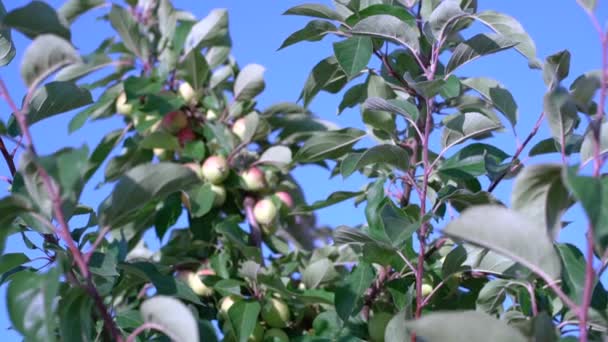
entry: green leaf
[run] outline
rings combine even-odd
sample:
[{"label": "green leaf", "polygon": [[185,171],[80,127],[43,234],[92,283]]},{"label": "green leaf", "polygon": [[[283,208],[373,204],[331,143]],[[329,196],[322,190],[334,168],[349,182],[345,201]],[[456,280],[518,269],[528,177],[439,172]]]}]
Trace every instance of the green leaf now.
[{"label": "green leaf", "polygon": [[[11,32],[10,28],[6,27],[2,27],[0,30],[0,66],[4,66],[10,63],[16,54],[16,50],[11,37]],[[0,0],[0,22],[3,21],[7,12],[2,2]]]},{"label": "green leaf", "polygon": [[458,173],[466,173],[474,177],[478,177],[487,173],[486,158],[491,158],[497,163],[501,163],[510,156],[500,149],[490,145],[479,143],[474,143],[464,147],[449,158],[441,162],[438,171],[443,174],[450,175]]},{"label": "green leaf", "polygon": [[178,164],[166,163],[160,163],[158,164],[143,164],[135,167],[122,176],[112,192],[102,203],[99,208],[99,221],[102,226],[118,227],[126,222],[131,215],[135,213],[146,204],[152,201],[162,199],[174,192],[183,189],[200,182],[198,176],[190,169]]},{"label": "green leaf", "polygon": [[332,261],[327,258],[323,258],[313,262],[306,267],[302,273],[302,281],[306,286],[307,289],[313,289],[315,288],[325,281],[331,280],[336,278],[338,274],[335,269]]},{"label": "green leaf", "polygon": [[253,334],[255,328],[258,323],[258,317],[261,310],[261,306],[259,302],[255,301],[238,301],[232,305],[228,311],[228,319],[233,330],[234,330],[236,337],[236,341],[241,342],[245,342],[249,341],[249,336]]},{"label": "green leaf", "polygon": [[368,198],[368,205],[366,209],[366,215],[368,220],[370,236],[375,239],[391,245],[395,248],[399,248],[420,226],[420,222],[411,218],[404,209],[398,208],[389,198],[384,197],[384,193],[379,193],[381,200],[377,204]]},{"label": "green leaf", "polygon": [[546,62],[543,66],[543,78],[546,85],[550,88],[557,86],[561,81],[568,77],[570,66],[570,62],[571,56],[569,51],[564,50],[557,53],[547,57]]},{"label": "green leaf", "polygon": [[235,100],[240,101],[244,101],[251,100],[261,93],[265,89],[264,75],[265,69],[263,66],[256,64],[250,64],[241,69],[235,80],[233,89]]},{"label": "green leaf", "polygon": [[536,56],[536,48],[533,41],[520,23],[514,18],[504,14],[493,11],[484,11],[476,15],[476,19],[480,21],[487,26],[496,32],[517,43],[515,49],[528,59],[528,63],[531,68],[540,69],[542,64],[541,63]]},{"label": "green leaf", "polygon": [[194,90],[202,89],[210,75],[210,68],[205,58],[199,51],[193,50],[186,56],[180,64],[178,72],[178,75],[191,85]]},{"label": "green leaf", "polygon": [[488,282],[482,287],[476,300],[476,308],[478,311],[482,311],[488,314],[493,315],[501,314],[504,311],[502,306],[506,298],[509,287],[514,285],[512,281],[508,279],[493,279]]},{"label": "green leaf", "polygon": [[571,95],[581,110],[589,114],[596,114],[595,109],[593,113],[591,111],[593,109],[592,101],[597,91],[601,86],[601,70],[593,70],[580,76],[574,80],[570,87]]},{"label": "green leaf", "polygon": [[412,103],[408,101],[397,99],[393,99],[387,100],[377,97],[370,97],[366,99],[363,105],[366,109],[370,110],[374,110],[385,111],[402,115],[406,118],[411,122],[416,122],[420,115],[418,108]]},{"label": "green leaf", "polygon": [[228,34],[228,13],[226,9],[212,9],[208,15],[193,26],[185,41],[184,55],[189,54],[191,50],[197,50],[204,46],[213,45],[216,43],[220,42],[226,38]]},{"label": "green leaf", "polygon": [[90,56],[84,56],[82,62],[80,63],[70,65],[64,68],[57,73],[55,77],[55,81],[76,81],[104,67],[114,64],[114,61],[105,54],[94,54]]},{"label": "green leaf", "polygon": [[373,52],[373,48],[372,39],[368,37],[352,37],[333,44],[333,48],[336,58],[342,69],[350,79],[355,76],[366,67],[370,60]]},{"label": "green leaf", "polygon": [[474,36],[463,42],[458,44],[451,56],[446,68],[446,73],[449,74],[456,70],[459,67],[481,57],[505,50],[510,48],[516,46],[517,42],[510,39],[502,35],[481,33]]},{"label": "green leaf", "polygon": [[272,164],[280,167],[287,166],[292,163],[292,153],[290,148],[286,146],[280,145],[272,146],[263,152],[257,162],[261,164]]},{"label": "green leaf", "polygon": [[123,91],[123,87],[119,84],[118,85],[107,88],[101,96],[97,100],[97,101],[87,108],[75,115],[69,124],[68,132],[72,133],[83,126],[89,118],[96,119],[103,118],[112,115],[115,111],[115,103],[118,96]]},{"label": "green leaf", "polygon": [[384,144],[375,146],[361,153],[350,153],[342,162],[340,167],[341,175],[345,178],[353,174],[357,170],[369,165],[381,163],[390,165],[403,171],[407,171],[409,166],[409,156],[406,150],[400,147],[393,145]]},{"label": "green leaf", "polygon": [[23,334],[27,341],[56,341],[55,328],[55,297],[58,291],[59,285],[59,274],[58,269],[54,268],[45,274],[38,274],[27,271],[17,273],[12,278],[6,293],[6,297],[8,312],[13,328]]},{"label": "green leaf", "polygon": [[[67,292],[60,300],[58,305],[59,323],[60,321],[59,331],[63,341],[70,341],[93,342],[92,332],[94,332],[91,314],[94,304],[93,300],[85,290],[80,288],[74,288]],[[73,319],[77,317],[80,319]]]},{"label": "green leaf", "polygon": [[148,58],[149,52],[147,37],[141,33],[139,25],[131,13],[127,10],[117,5],[113,4],[108,17],[112,26],[120,36],[125,47],[141,59],[145,61]]},{"label": "green leaf", "polygon": [[309,105],[312,100],[321,90],[325,90],[331,93],[337,93],[347,82],[347,77],[334,56],[331,56],[318,63],[313,69],[307,79],[303,89],[298,99],[303,99],[305,108]]},{"label": "green leaf", "polygon": [[449,29],[458,19],[466,16],[466,12],[461,9],[459,1],[443,1],[434,9],[429,18],[430,27],[435,38],[438,40],[449,35],[450,31]]},{"label": "green leaf", "polygon": [[155,231],[158,238],[162,240],[162,239],[169,228],[175,224],[181,215],[183,210],[181,198],[181,193],[174,193],[166,198],[163,202],[161,208],[157,210],[155,217]]},{"label": "green leaf", "polygon": [[360,262],[354,270],[347,275],[343,285],[336,289],[335,301],[336,311],[343,322],[347,322],[352,314],[356,312],[358,308],[362,305],[361,300],[367,290],[375,279],[375,273],[372,265],[365,262]]},{"label": "green leaf", "polygon": [[25,6],[17,8],[9,12],[3,19],[3,25],[10,27],[22,33],[31,39],[43,34],[52,34],[64,38],[69,41],[71,39],[71,35],[68,24],[64,18],[60,17],[52,7],[46,3],[41,1],[32,1]]},{"label": "green leaf", "polygon": [[103,0],[68,0],[58,9],[58,14],[70,23],[70,24],[74,22],[77,18],[93,8],[98,7],[104,4],[106,2]]},{"label": "green leaf", "polygon": [[576,106],[573,101],[568,91],[562,87],[558,87],[548,91],[545,95],[543,101],[544,112],[547,118],[552,135],[557,142],[563,141],[573,130],[578,119]]},{"label": "green leaf", "polygon": [[[581,163],[585,164],[591,161],[594,157],[594,149],[595,141],[592,130],[588,130],[584,137],[580,150]],[[602,122],[600,130],[600,156],[608,152],[608,122]]]},{"label": "green leaf", "polygon": [[215,196],[210,184],[202,184],[188,192],[189,198],[191,205],[191,214],[194,218],[203,216],[209,212],[212,209]]},{"label": "green leaf", "polygon": [[569,244],[558,244],[556,247],[562,261],[563,269],[562,273],[563,287],[567,295],[576,303],[582,303],[585,281],[585,269],[586,261],[584,255],[576,246]]},{"label": "green leaf", "polygon": [[462,80],[462,84],[478,92],[496,108],[504,114],[514,127],[517,122],[518,116],[518,107],[511,93],[501,84],[497,81],[492,79],[481,77],[474,78],[470,78]]},{"label": "green leaf", "polygon": [[120,130],[115,130],[105,135],[92,153],[89,158],[89,165],[85,176],[85,180],[91,179],[91,177],[98,169],[110,154],[113,149],[117,146],[123,136],[123,130],[119,129]]},{"label": "green leaf", "polygon": [[417,320],[407,322],[406,326],[419,337],[423,338],[428,342],[441,342],[445,341],[464,342],[483,342],[487,341],[504,342],[525,342],[527,340],[519,331],[503,322],[483,313],[475,311],[457,311],[455,312],[437,312],[428,314]]},{"label": "green leaf", "polygon": [[385,330],[384,337],[384,342],[400,342],[405,339],[409,339],[410,337],[406,324],[408,319],[411,319],[411,309],[406,308],[400,312],[393,316],[393,317],[388,323]]},{"label": "green leaf", "polygon": [[365,132],[352,128],[334,131],[320,132],[311,138],[307,140],[294,156],[294,160],[303,163],[320,161],[326,159],[337,159],[350,151],[353,145],[357,143],[360,139],[364,137]]},{"label": "green leaf", "polygon": [[179,142],[176,136],[164,131],[156,131],[146,136],[141,140],[140,145],[141,148],[150,149],[160,148],[172,151],[179,149]]},{"label": "green leaf", "polygon": [[419,41],[418,41],[420,34],[416,26],[403,21],[398,18],[391,15],[373,15],[360,21],[353,27],[351,31],[353,35],[358,35],[369,36],[375,38],[385,39],[400,45],[416,53],[420,50]]},{"label": "green leaf", "polygon": [[[8,226],[20,215],[29,211],[32,211],[33,209],[31,204],[26,197],[14,191],[12,195],[4,198],[0,199],[0,226],[7,231],[9,230],[7,226]],[[0,241],[0,251],[1,253],[4,246],[3,241]],[[4,234],[0,234],[3,240],[5,238]]]},{"label": "green leaf", "polygon": [[471,138],[479,137],[503,127],[500,123],[492,120],[483,114],[475,112],[469,112],[465,113],[459,113],[448,117],[444,119],[445,127],[442,133],[442,146],[445,148],[461,143]]},{"label": "green leaf", "polygon": [[[581,159],[583,162],[587,160],[590,155],[586,153],[592,153],[592,150],[588,150],[584,153],[581,145],[585,143],[582,136],[577,134],[570,134],[566,139],[565,153],[568,155],[581,151]],[[561,153],[561,145],[552,138],[548,138],[543,140],[539,142],[531,148],[529,152],[529,156],[533,156],[538,155],[552,153]],[[591,148],[591,145],[587,145],[586,149],[587,148]]]},{"label": "green leaf", "polygon": [[157,324],[163,327],[163,332],[165,333],[176,342],[199,342],[199,333],[197,321],[188,307],[178,300],[171,297],[161,295],[157,295],[146,300],[141,304],[140,311],[145,322]]},{"label": "green leaf", "polygon": [[511,197],[511,207],[523,214],[528,216],[530,220],[541,226],[545,227],[548,233],[551,237],[556,238],[562,227],[561,217],[565,211],[569,208],[572,203],[569,197],[568,190],[562,182],[562,170],[563,168],[561,164],[537,164],[526,167],[520,172],[516,178]]},{"label": "green leaf", "polygon": [[21,253],[7,253],[0,256],[0,275],[1,275],[14,268],[20,266],[25,263],[31,261],[25,254]]},{"label": "green leaf", "polygon": [[80,62],[80,58],[73,46],[67,41],[55,35],[49,34],[44,34],[35,38],[25,51],[21,64],[20,71],[21,76],[25,83],[28,87],[32,86],[34,82],[39,82],[60,68],[70,64]]},{"label": "green leaf", "polygon": [[303,28],[291,34],[282,44],[279,49],[280,50],[287,47],[300,42],[305,41],[318,41],[322,39],[329,33],[337,31],[337,28],[332,23],[322,20],[312,20]]},{"label": "green leaf", "polygon": [[395,17],[401,20],[411,26],[416,24],[416,19],[406,8],[390,4],[382,3],[375,3],[377,4],[372,4],[360,10],[356,13],[349,16],[346,20],[347,25],[353,26],[363,19],[371,16],[378,15],[390,15]]},{"label": "green leaf", "polygon": [[332,20],[342,21],[343,17],[338,13],[330,8],[320,4],[304,4],[302,5],[294,6],[283,13],[283,15],[295,15],[313,17]]},{"label": "green leaf", "polygon": [[327,199],[317,201],[308,206],[300,207],[293,210],[293,214],[311,212],[323,208],[328,207],[333,205],[350,199],[361,195],[361,192],[353,192],[340,191],[330,194]]},{"label": "green leaf", "polygon": [[[507,208],[491,205],[482,205],[465,210],[459,217],[448,224],[443,231],[448,236],[468,241],[477,245],[487,248],[505,256],[527,267],[535,273],[546,277],[552,280],[557,280],[560,275],[560,261],[554,249],[552,242],[547,233],[545,228],[531,221],[525,216]],[[527,237],[522,240],[522,236]]]},{"label": "green leaf", "polygon": [[241,143],[249,143],[254,138],[259,127],[261,123],[259,116],[255,111],[250,112],[250,113],[243,117],[244,122],[245,130],[241,139]]},{"label": "green leaf", "polygon": [[70,81],[56,81],[45,84],[43,87],[36,89],[28,107],[27,120],[29,125],[53,116],[59,114],[78,108],[85,106],[93,102],[90,92],[88,90],[79,87],[74,83]]},{"label": "green leaf", "polygon": [[579,0],[581,1],[577,1],[586,11],[590,13],[595,11],[597,4],[598,1],[596,0]]},{"label": "green leaf", "polygon": [[90,271],[94,274],[105,278],[110,277],[119,276],[117,269],[116,257],[111,254],[106,254],[98,252],[94,252],[91,256],[89,263]]}]

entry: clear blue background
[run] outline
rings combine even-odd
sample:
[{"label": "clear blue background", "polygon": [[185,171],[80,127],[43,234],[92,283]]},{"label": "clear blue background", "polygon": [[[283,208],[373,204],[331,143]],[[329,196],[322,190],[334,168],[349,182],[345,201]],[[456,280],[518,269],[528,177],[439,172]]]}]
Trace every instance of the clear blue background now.
[{"label": "clear blue background", "polygon": [[[311,68],[320,60],[332,54],[331,37],[320,43],[302,43],[281,51],[276,51],[286,37],[306,24],[307,18],[281,15],[286,9],[305,2],[301,0],[262,1],[180,0],[174,2],[176,7],[189,10],[202,19],[212,8],[229,8],[230,29],[234,44],[233,53],[240,65],[259,63],[266,67],[266,90],[259,100],[261,108],[280,101],[295,101]],[[566,81],[567,86],[577,76],[586,71],[600,68],[600,47],[596,33],[583,10],[578,7],[575,0],[508,0],[480,0],[480,10],[491,9],[506,13],[518,19],[535,41],[540,59],[563,49],[569,49],[573,55],[570,76]],[[542,110],[542,99],[545,89],[540,72],[528,70],[526,61],[515,52],[504,52],[472,63],[462,69],[459,76],[489,76],[502,82],[513,94],[519,106],[520,120],[516,130],[521,141],[525,138]],[[47,154],[67,145],[80,146],[86,143],[92,149],[106,133],[123,125],[117,118],[91,123],[69,136],[67,132],[67,123],[72,115],[65,114],[37,124],[32,129],[35,143],[40,153]],[[336,190],[356,190],[365,184],[363,177],[353,176],[345,181],[338,177],[329,180],[327,171],[316,167],[303,167],[294,172],[304,188],[309,202],[322,199]],[[108,9],[101,9],[92,12],[78,20],[72,28],[73,40],[82,54],[92,51],[101,40],[112,35],[109,26],[95,19]],[[320,94],[309,107],[321,117],[344,126],[362,127],[358,108],[345,111],[341,116],[335,116],[341,96]],[[363,209],[354,208],[351,201],[317,212],[320,223],[334,226],[343,224],[354,225],[364,222]],[[0,76],[8,85],[13,98],[19,103],[25,91],[18,69],[22,54],[29,41],[23,35],[13,33],[18,52],[12,64],[0,70]],[[573,242],[580,246],[586,222],[576,208],[565,218],[576,221],[563,231],[559,240]],[[6,286],[0,287],[0,341],[19,341],[18,335],[11,331],[5,307]],[[85,191],[83,202],[94,207],[110,192],[110,188],[92,189],[102,178],[98,173]],[[506,152],[514,153],[517,145],[511,134],[505,133],[495,139]],[[25,249],[20,238],[10,238],[5,252],[21,252]],[[496,191],[497,196],[508,203],[511,182],[503,182]],[[604,22],[608,15],[608,2],[599,0],[600,21]],[[25,5],[29,1],[15,0],[4,0],[8,10]],[[0,118],[7,120],[11,112],[6,103],[0,103]],[[548,136],[546,122],[533,143]],[[8,169],[0,161],[0,175],[9,175]],[[530,161],[550,160],[560,161],[556,155],[549,157]],[[147,239],[152,247],[158,244],[150,234]],[[48,1],[55,8],[64,1]],[[1,185],[0,195],[6,195],[6,188]],[[27,252],[34,257],[40,252]],[[330,3],[326,0],[317,2]]]}]

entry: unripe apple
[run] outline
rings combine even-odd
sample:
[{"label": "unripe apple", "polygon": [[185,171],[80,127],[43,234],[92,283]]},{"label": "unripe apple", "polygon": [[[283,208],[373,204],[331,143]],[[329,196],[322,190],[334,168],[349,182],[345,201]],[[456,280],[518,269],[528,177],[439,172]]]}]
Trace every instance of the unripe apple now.
[{"label": "unripe apple", "polygon": [[204,161],[202,168],[202,173],[204,178],[213,184],[219,184],[223,182],[227,178],[229,174],[229,168],[228,164],[226,160],[223,156],[216,155],[208,158]]},{"label": "unripe apple", "polygon": [[368,332],[370,336],[370,340],[374,342],[383,342],[385,334],[386,327],[393,316],[392,314],[385,312],[381,312],[373,314],[368,323]]},{"label": "unripe apple", "polygon": [[193,291],[195,293],[200,296],[204,297],[208,297],[213,295],[214,291],[213,289],[208,287],[202,282],[197,274],[193,272],[189,271],[184,271],[180,273],[179,277],[186,282]]},{"label": "unripe apple", "polygon": [[180,95],[187,103],[192,103],[195,99],[196,101],[196,92],[188,82],[184,82],[182,83],[181,83],[178,89],[178,91]]},{"label": "unripe apple", "polygon": [[174,111],[165,115],[162,120],[162,127],[171,133],[175,133],[174,134],[187,127],[188,123],[188,117],[184,112],[180,111]]},{"label": "unripe apple", "polygon": [[123,92],[117,97],[116,102],[116,109],[117,113],[125,115],[129,115],[132,113],[133,109],[133,105],[128,103],[127,102],[126,92]]},{"label": "unripe apple", "polygon": [[243,118],[239,118],[241,119],[236,120],[233,125],[232,128],[232,132],[242,141],[244,140],[247,129],[246,120]]},{"label": "unripe apple", "polygon": [[253,191],[260,191],[266,187],[266,182],[264,174],[258,167],[253,167],[241,173],[241,178],[243,181],[246,190]]},{"label": "unripe apple", "polygon": [[187,142],[194,141],[196,138],[195,132],[189,127],[186,127],[182,129],[177,133],[177,136],[180,146],[184,146]]},{"label": "unripe apple", "polygon": [[264,225],[269,225],[274,222],[276,218],[278,213],[278,209],[271,199],[267,198],[258,201],[255,205],[253,209],[254,218],[259,224]]},{"label": "unripe apple", "polygon": [[423,297],[425,297],[429,295],[433,291],[433,287],[431,284],[424,282],[421,286],[421,293]]},{"label": "unripe apple", "polygon": [[280,191],[276,193],[275,194],[287,208],[292,208],[294,204],[293,199],[290,194],[284,191]]},{"label": "unripe apple", "polygon": [[226,199],[226,192],[225,188],[221,185],[219,185],[211,184],[211,189],[214,193],[215,195],[213,205],[214,207],[218,207],[224,204],[224,203]]},{"label": "unripe apple", "polygon": [[210,121],[212,121],[217,120],[219,116],[218,115],[214,110],[209,109],[206,113],[206,119]]},{"label": "unripe apple", "polygon": [[236,296],[228,296],[223,298],[220,302],[220,308],[219,312],[221,316],[225,318],[228,314],[228,310],[229,310],[231,306],[239,300],[241,299]]},{"label": "unripe apple", "polygon": [[288,335],[281,329],[273,328],[266,331],[263,338],[263,342],[289,342],[289,338]]},{"label": "unripe apple", "polygon": [[264,320],[270,327],[277,328],[285,328],[290,320],[291,316],[289,308],[286,303],[281,300],[274,298],[269,298],[264,304],[262,308],[261,315]]}]

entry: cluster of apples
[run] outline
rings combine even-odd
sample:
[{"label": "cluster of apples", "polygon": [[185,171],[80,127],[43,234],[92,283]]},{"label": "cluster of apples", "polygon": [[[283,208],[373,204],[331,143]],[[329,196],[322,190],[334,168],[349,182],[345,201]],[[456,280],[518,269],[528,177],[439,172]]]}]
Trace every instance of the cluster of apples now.
[{"label": "cluster of apples", "polygon": [[[264,300],[261,312],[261,317],[265,323],[263,326],[258,320],[253,331],[246,341],[250,342],[289,342],[289,337],[283,329],[287,327],[291,318],[291,313],[287,304],[279,298],[268,298]],[[229,309],[236,303],[245,299],[235,296],[229,296],[223,298],[220,303],[220,320],[227,320]],[[224,339],[224,341],[231,342],[236,342],[236,337],[229,333]]]}]

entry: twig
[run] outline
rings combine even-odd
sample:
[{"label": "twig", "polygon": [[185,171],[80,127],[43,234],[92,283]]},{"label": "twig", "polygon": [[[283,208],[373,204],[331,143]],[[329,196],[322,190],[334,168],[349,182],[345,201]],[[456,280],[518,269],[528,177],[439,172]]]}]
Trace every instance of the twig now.
[{"label": "twig", "polygon": [[139,334],[143,333],[146,330],[152,329],[161,332],[170,337],[171,334],[167,332],[165,328],[162,326],[158,324],[150,322],[146,322],[137,328],[127,337],[126,342],[134,342]]},{"label": "twig", "polygon": [[106,234],[111,230],[111,226],[106,226],[102,228],[93,244],[92,245],[90,249],[84,256],[85,260],[88,264],[92,255],[94,252],[99,246],[103,241]]}]

